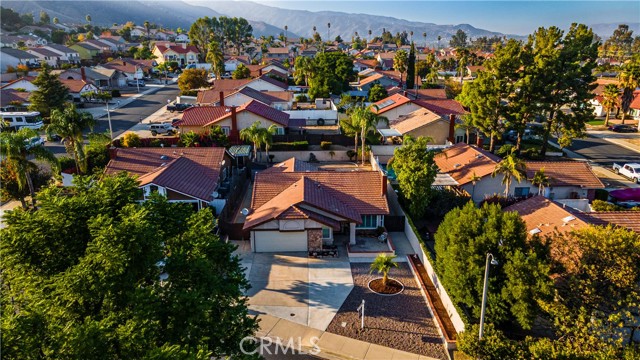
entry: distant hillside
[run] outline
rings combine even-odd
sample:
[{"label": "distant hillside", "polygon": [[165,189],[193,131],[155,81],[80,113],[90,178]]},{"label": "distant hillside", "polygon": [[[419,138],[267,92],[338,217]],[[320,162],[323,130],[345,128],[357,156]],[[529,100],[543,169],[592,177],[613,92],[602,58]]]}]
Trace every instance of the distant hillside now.
[{"label": "distant hillside", "polygon": [[[429,23],[415,22],[389,17],[361,14],[353,14],[329,11],[315,12],[285,9],[244,1],[240,2],[228,1],[207,2],[193,0],[188,3],[209,7],[218,12],[233,16],[239,16],[258,21],[263,21],[281,28],[287,25],[290,32],[294,32],[306,37],[312,37],[314,24],[323,39],[327,37],[327,23],[331,23],[330,35],[332,39],[339,35],[348,42],[356,31],[361,37],[368,36],[368,29],[372,30],[373,36],[382,34],[383,28],[392,33],[406,31],[414,31],[414,41],[420,43],[424,41],[422,34],[426,32],[428,42],[435,43],[440,35],[442,39],[441,44],[447,44],[453,34],[459,29],[463,29],[469,37],[476,38],[482,36],[504,36],[504,34],[476,28],[468,24],[450,25],[440,25]],[[506,35],[515,38],[524,38],[520,36]]]},{"label": "distant hillside", "polygon": [[[93,23],[105,26],[128,21],[132,21],[137,24],[142,24],[147,21],[171,28],[181,27],[187,30],[197,18],[206,16],[213,17],[224,16],[208,7],[190,5],[180,1],[88,1],[2,1],[2,6],[21,13],[33,13],[37,20],[40,10],[46,11],[52,18],[57,16],[62,23],[86,23],[85,16],[90,15]],[[246,17],[250,22],[254,30],[254,36],[269,35],[276,36],[285,30],[260,21],[251,21],[252,19]]]}]

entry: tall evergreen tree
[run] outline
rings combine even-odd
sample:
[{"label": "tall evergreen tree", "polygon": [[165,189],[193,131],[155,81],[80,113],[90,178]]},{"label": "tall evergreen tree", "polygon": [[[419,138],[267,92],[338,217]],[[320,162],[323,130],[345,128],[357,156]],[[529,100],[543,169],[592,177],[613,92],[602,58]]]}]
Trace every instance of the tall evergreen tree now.
[{"label": "tall evergreen tree", "polygon": [[38,87],[38,89],[33,91],[30,97],[30,109],[38,112],[45,117],[49,117],[53,109],[62,109],[69,96],[68,88],[64,86],[57,76],[51,73],[51,69],[48,65],[44,64],[40,73],[32,83]]},{"label": "tall evergreen tree", "polygon": [[416,79],[415,75],[416,71],[416,63],[415,46],[412,41],[410,51],[408,56],[407,67],[407,74],[406,83],[407,89],[412,89],[415,87]]},{"label": "tall evergreen tree", "polygon": [[398,71],[400,74],[400,83],[399,85],[402,89],[403,85],[403,76],[407,69],[408,55],[406,51],[404,50],[398,50],[395,55],[393,59],[393,64],[394,70]]}]

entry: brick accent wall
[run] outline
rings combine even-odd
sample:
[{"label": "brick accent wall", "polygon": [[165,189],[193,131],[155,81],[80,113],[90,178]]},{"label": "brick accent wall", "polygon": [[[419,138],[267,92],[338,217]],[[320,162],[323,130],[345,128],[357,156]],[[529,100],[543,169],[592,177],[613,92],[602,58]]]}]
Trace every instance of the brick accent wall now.
[{"label": "brick accent wall", "polygon": [[308,231],[307,229],[308,244],[308,248],[311,249],[318,249],[322,248],[322,230],[320,229],[309,229]]}]

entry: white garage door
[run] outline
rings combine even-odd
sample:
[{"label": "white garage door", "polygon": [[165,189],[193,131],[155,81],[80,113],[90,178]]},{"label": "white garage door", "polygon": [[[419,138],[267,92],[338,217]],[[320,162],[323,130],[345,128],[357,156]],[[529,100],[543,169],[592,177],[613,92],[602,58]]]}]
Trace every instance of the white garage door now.
[{"label": "white garage door", "polygon": [[306,231],[292,232],[264,231],[255,231],[254,236],[255,252],[296,252],[307,251],[307,235]]}]

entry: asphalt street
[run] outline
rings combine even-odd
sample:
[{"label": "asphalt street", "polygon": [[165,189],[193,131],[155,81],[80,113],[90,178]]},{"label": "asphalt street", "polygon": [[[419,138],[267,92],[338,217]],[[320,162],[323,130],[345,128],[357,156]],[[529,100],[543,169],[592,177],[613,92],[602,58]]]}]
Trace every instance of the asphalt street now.
[{"label": "asphalt street", "polygon": [[[167,99],[174,101],[179,92],[179,90],[176,84],[172,84],[162,88],[158,88],[157,91],[148,94],[120,108],[111,111],[111,120],[114,138],[138,123],[143,119],[152,114],[161,108],[167,105]],[[50,141],[44,145],[57,156],[66,155],[64,146],[58,142]],[[105,116],[97,120],[97,124],[93,127],[93,132],[100,133],[108,132],[109,128],[108,122],[108,118]]]},{"label": "asphalt street", "polygon": [[605,167],[611,167],[613,163],[640,162],[640,153],[636,152],[632,150],[612,143],[604,139],[589,136],[583,139],[574,140],[572,144],[568,149],[590,160],[595,164]]}]

